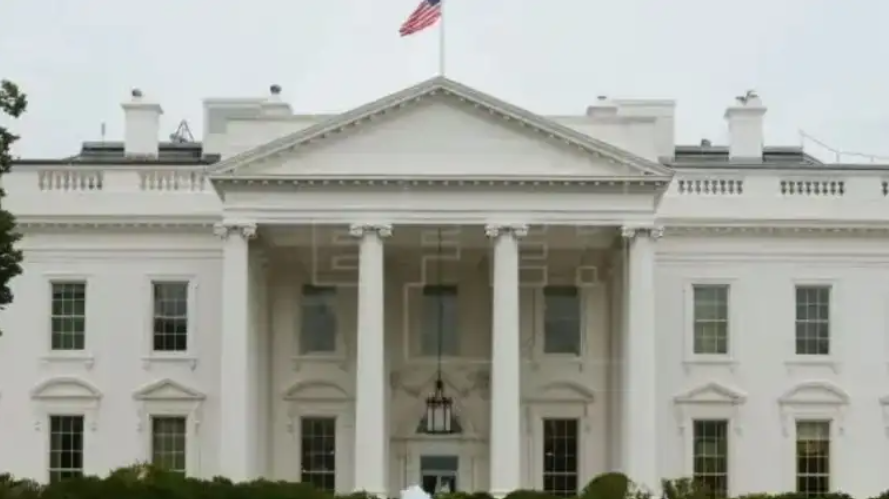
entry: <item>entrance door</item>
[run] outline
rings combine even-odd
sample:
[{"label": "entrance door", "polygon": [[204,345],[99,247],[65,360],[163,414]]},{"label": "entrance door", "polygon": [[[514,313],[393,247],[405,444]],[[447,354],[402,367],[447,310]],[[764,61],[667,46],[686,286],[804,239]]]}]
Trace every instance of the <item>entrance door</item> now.
[{"label": "entrance door", "polygon": [[420,467],[421,483],[424,491],[431,495],[442,492],[454,492],[458,490],[457,476],[459,469],[459,457],[451,455],[425,455],[420,457]]}]

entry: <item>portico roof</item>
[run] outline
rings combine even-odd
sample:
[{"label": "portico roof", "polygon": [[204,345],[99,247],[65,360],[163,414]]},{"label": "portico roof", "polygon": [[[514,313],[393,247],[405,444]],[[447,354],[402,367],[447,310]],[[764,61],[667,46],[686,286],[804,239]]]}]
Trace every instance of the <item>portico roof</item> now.
[{"label": "portico roof", "polygon": [[[372,128],[386,115],[420,106],[434,98],[467,106],[491,119],[524,131],[538,134],[540,138],[560,148],[596,161],[619,166],[612,180],[663,183],[672,178],[673,170],[665,165],[641,157],[484,93],[444,77],[436,77],[304,129],[284,136],[224,160],[211,168],[211,179],[222,182],[264,178],[282,179],[296,176],[275,171],[271,173],[248,166],[277,161],[304,151],[319,144],[349,133]],[[583,172],[554,176],[562,181],[604,180],[602,172],[590,170],[588,179]],[[328,176],[324,170],[298,176],[305,181],[311,178],[318,180]],[[409,173],[389,176],[391,178],[427,178],[421,174]],[[329,173],[329,177],[342,180],[345,175],[341,171]],[[502,180],[523,180],[520,174]],[[356,172],[356,178],[367,176],[367,172]],[[537,180],[541,179],[539,174],[530,176]]]}]

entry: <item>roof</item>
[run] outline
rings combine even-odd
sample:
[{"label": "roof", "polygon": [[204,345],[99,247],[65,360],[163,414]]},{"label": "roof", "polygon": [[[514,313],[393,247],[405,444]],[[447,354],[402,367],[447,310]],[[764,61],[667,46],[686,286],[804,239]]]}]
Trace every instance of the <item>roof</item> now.
[{"label": "roof", "polygon": [[231,174],[244,165],[277,155],[333,136],[346,129],[361,126],[371,121],[374,117],[395,109],[414,104],[429,96],[447,95],[476,105],[505,121],[517,121],[526,127],[597,156],[637,168],[643,176],[670,178],[673,170],[662,164],[639,157],[629,152],[491,96],[444,77],[439,76],[425,81],[299,131],[280,138],[222,161],[212,168],[216,174]]}]

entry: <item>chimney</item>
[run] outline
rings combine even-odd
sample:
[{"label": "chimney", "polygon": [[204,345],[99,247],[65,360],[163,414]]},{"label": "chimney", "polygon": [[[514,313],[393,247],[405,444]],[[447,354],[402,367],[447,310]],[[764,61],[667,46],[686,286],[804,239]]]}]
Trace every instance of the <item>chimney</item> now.
[{"label": "chimney", "polygon": [[134,88],[131,92],[131,101],[122,104],[125,117],[125,131],[124,148],[125,158],[157,158],[159,147],[159,138],[160,118],[163,113],[162,107],[158,104],[145,101],[142,91]]},{"label": "chimney", "polygon": [[292,110],[289,104],[283,101],[281,97],[282,89],[280,85],[274,84],[269,87],[269,96],[261,105],[263,116],[278,117],[286,117],[292,115]]},{"label": "chimney", "polygon": [[618,106],[607,97],[608,96],[598,96],[596,103],[587,107],[587,116],[594,118],[613,117],[617,116],[618,110]]},{"label": "chimney", "polygon": [[736,103],[726,110],[725,117],[728,123],[730,144],[729,149],[729,160],[755,162],[762,162],[764,142],[764,116],[767,110],[757,93],[752,90],[743,95],[736,98]]}]

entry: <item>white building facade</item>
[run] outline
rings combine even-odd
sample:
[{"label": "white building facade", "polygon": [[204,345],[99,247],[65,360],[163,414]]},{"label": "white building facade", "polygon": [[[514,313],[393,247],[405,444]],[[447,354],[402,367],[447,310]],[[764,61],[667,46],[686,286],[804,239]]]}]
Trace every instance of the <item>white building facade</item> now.
[{"label": "white building facade", "polygon": [[[640,484],[656,488],[661,478],[695,477],[724,493],[840,490],[859,496],[889,490],[889,260],[889,170],[873,165],[825,165],[795,148],[763,145],[764,106],[755,94],[740,98],[726,111],[729,145],[676,146],[673,102],[600,99],[581,116],[541,117],[450,80],[438,77],[338,116],[294,115],[275,86],[267,98],[206,100],[202,141],[158,142],[161,107],[137,92],[124,107],[126,135],[121,143],[86,143],[78,156],[61,160],[22,159],[3,180],[23,234],[24,274],[13,282],[15,301],[0,318],[0,470],[42,481],[150,461],[196,476],[307,481],[335,491],[363,490],[390,497],[408,485],[490,491],[497,496],[524,487],[570,496],[600,472],[623,471]],[[453,403],[453,433],[424,433],[427,400],[439,380]]]}]

